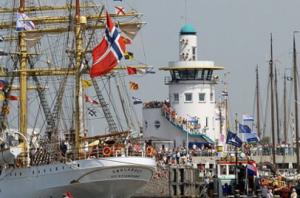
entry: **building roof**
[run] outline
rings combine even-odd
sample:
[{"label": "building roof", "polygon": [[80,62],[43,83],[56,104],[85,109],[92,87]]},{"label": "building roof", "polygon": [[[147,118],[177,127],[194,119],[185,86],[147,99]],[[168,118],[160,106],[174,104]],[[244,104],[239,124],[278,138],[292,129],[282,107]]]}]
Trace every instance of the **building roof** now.
[{"label": "building roof", "polygon": [[173,62],[169,62],[169,66],[167,67],[162,67],[158,69],[161,70],[179,70],[196,69],[209,69],[218,70],[222,70],[225,68],[221,66],[215,66],[213,62],[211,61],[175,61]]},{"label": "building roof", "polygon": [[196,31],[194,27],[192,26],[194,25],[188,24],[187,24],[183,26],[180,31],[180,34],[196,34]]}]

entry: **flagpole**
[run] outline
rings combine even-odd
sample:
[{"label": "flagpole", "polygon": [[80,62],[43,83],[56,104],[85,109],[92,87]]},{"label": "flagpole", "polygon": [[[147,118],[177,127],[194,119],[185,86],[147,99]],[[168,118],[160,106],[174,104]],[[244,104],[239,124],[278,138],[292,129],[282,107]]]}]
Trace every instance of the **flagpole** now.
[{"label": "flagpole", "polygon": [[295,101],[294,105],[295,111],[294,109],[295,117],[295,131],[296,149],[296,155],[297,165],[296,167],[299,174],[300,170],[300,164],[299,147],[300,147],[299,142],[299,135],[298,114],[298,105],[297,103],[298,99],[297,90],[298,92],[297,85],[297,56],[295,38],[295,34],[299,32],[298,31],[294,31],[293,34],[293,66],[294,84],[294,101]]},{"label": "flagpole", "polygon": [[[238,150],[236,145],[235,150],[235,184],[237,188],[238,180],[238,175],[237,171],[238,161]],[[235,113],[235,129],[237,134],[238,130],[238,121],[237,119],[238,115],[239,114]]]}]

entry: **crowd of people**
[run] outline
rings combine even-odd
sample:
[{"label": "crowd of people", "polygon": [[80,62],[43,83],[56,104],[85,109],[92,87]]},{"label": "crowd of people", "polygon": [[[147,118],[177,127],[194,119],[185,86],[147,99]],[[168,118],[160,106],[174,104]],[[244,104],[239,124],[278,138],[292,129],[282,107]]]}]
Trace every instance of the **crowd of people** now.
[{"label": "crowd of people", "polygon": [[166,148],[168,147],[163,146],[159,149],[158,149],[156,157],[160,165],[180,165],[191,164],[192,162],[192,157],[190,152],[187,152],[187,150],[185,147],[181,146],[171,149]]}]

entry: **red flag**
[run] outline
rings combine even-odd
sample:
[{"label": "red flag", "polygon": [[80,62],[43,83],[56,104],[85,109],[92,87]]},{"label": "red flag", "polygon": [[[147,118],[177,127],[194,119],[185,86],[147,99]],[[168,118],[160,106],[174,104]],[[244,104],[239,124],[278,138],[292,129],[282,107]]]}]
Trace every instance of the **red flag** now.
[{"label": "red flag", "polygon": [[117,28],[107,12],[106,13],[106,25],[105,34],[101,42],[94,48],[92,53],[93,57],[93,63],[92,67],[90,71],[90,75],[91,77],[95,77],[106,74],[110,71],[116,66],[123,56],[125,51],[126,51],[125,40],[120,34],[119,30]]},{"label": "red flag", "polygon": [[72,194],[70,193],[72,192],[67,192],[65,193],[64,194],[64,198],[74,198]]},{"label": "red flag", "polygon": [[95,100],[94,100],[90,97],[86,95],[85,96],[85,101],[90,103],[93,104],[98,105],[99,103]]},{"label": "red flag", "polygon": [[128,75],[132,75],[137,74],[137,69],[133,67],[127,67],[127,69]]},{"label": "red flag", "polygon": [[13,101],[18,100],[18,97],[13,95],[9,95],[7,98],[10,100],[15,100]]}]

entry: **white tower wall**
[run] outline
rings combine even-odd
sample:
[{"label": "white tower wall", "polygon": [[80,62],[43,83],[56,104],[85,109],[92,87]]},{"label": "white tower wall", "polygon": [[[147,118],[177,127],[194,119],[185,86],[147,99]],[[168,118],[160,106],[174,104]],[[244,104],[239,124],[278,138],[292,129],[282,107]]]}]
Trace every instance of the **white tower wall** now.
[{"label": "white tower wall", "polygon": [[180,61],[190,61],[197,60],[197,36],[195,35],[180,35],[179,38],[179,53]]},{"label": "white tower wall", "polygon": [[[215,84],[201,84],[198,82],[179,82],[181,83],[173,84],[169,85],[169,95],[171,106],[176,112],[178,117],[179,116],[183,118],[197,117],[200,124],[200,131],[208,136],[213,139],[219,139],[219,132],[218,127],[216,130],[215,114],[216,116],[215,109]],[[186,94],[191,94],[193,100],[189,101],[186,101]],[[200,97],[199,99],[199,95],[203,95]]]}]

